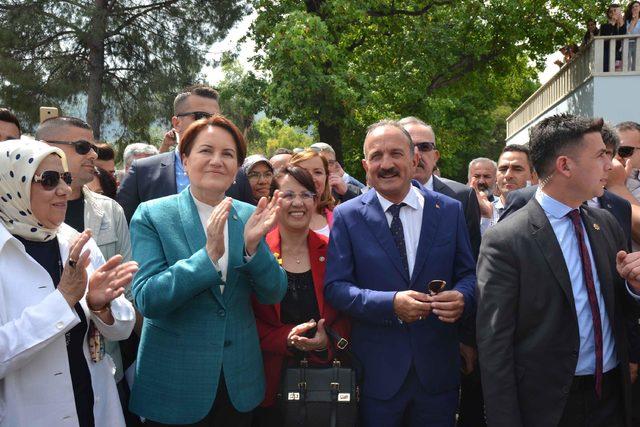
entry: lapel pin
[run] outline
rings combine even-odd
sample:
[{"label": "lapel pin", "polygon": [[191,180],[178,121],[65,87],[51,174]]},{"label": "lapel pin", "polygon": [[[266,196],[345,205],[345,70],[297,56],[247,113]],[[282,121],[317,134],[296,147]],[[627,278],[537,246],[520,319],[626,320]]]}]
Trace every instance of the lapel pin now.
[{"label": "lapel pin", "polygon": [[320,256],[319,259],[320,262],[324,262],[325,261],[325,257],[324,256]]},{"label": "lapel pin", "polygon": [[440,209],[440,207],[438,203],[436,203],[435,206],[436,209]]},{"label": "lapel pin", "polygon": [[600,226],[596,223],[595,224],[594,222],[593,227],[596,231],[599,231],[600,230]]}]

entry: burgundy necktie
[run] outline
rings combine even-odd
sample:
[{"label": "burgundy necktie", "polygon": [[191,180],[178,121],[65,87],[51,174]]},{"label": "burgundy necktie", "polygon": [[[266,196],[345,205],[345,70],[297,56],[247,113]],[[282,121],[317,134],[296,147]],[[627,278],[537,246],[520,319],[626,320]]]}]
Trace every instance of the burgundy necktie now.
[{"label": "burgundy necktie", "polygon": [[579,211],[576,209],[569,212],[568,215],[572,222],[576,233],[579,247],[584,279],[587,289],[589,303],[591,310],[595,343],[596,361],[595,382],[596,394],[599,399],[601,395],[603,368],[603,341],[601,319],[592,271],[591,262],[586,244],[584,238],[583,228]]}]

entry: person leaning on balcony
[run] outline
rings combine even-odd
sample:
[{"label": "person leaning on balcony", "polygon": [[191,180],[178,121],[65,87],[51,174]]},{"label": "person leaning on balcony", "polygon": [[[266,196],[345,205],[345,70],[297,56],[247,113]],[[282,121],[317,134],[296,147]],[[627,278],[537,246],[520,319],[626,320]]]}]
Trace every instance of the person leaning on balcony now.
[{"label": "person leaning on balcony", "polygon": [[[626,25],[626,33],[633,35],[640,35],[640,27],[639,23],[640,11],[640,1],[635,0],[635,1],[630,2],[625,11],[624,18]],[[629,64],[629,70],[635,70],[636,48],[636,38],[629,40],[628,54]]]},{"label": "person leaning on balcony", "polygon": [[[602,36],[617,36],[626,34],[626,27],[624,24],[624,20],[621,11],[621,5],[613,3],[609,5],[606,13],[608,21],[607,23],[601,25],[600,34]],[[603,71],[608,73],[609,69],[610,48],[608,40],[604,42],[604,66]],[[622,42],[619,40],[616,41],[616,71],[621,67],[622,53]]]},{"label": "person leaning on balcony", "polygon": [[583,38],[582,43],[580,47],[581,50],[585,48],[593,39],[596,36],[600,36],[600,30],[598,29],[596,21],[593,19],[589,19],[587,23],[587,30]]}]

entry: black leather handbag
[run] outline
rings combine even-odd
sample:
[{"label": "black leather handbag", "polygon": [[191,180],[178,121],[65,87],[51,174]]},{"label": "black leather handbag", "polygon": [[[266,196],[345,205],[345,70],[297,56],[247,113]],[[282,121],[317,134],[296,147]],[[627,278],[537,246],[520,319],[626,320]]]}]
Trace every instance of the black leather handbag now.
[{"label": "black leather handbag", "polygon": [[[317,367],[311,366],[305,357],[295,366],[285,368],[278,397],[285,422],[284,427],[352,427],[357,425],[359,393],[356,371],[353,367],[343,366],[342,362],[335,357],[330,367]],[[348,350],[349,342],[327,327],[327,332],[336,349],[335,353],[350,356],[351,366],[355,360]]]}]

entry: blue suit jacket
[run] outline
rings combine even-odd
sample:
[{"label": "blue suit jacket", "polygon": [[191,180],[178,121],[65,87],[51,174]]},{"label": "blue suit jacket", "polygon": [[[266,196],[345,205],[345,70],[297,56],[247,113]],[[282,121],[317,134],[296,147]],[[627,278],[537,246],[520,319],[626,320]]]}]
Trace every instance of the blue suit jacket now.
[{"label": "blue suit jacket", "polygon": [[450,391],[459,386],[460,368],[457,325],[444,323],[431,314],[424,320],[408,324],[399,323],[393,308],[393,300],[396,292],[410,289],[425,292],[428,283],[435,279],[446,280],[448,289],[460,290],[465,300],[465,316],[473,312],[475,304],[475,266],[465,221],[460,202],[428,190],[420,190],[425,199],[421,232],[413,274],[410,279],[404,271],[399,253],[394,243],[387,220],[374,190],[370,190],[363,195],[338,206],[335,211],[327,259],[325,282],[325,301],[352,316],[352,348],[362,365],[364,378],[362,391],[365,396],[386,400],[392,397],[400,388],[413,364],[424,389],[431,393]]},{"label": "blue suit jacket", "polygon": [[179,194],[141,204],[131,222],[133,257],[141,265],[131,287],[136,307],[145,316],[137,361],[136,376],[129,408],[135,413],[155,421],[170,424],[189,424],[201,420],[211,410],[222,370],[231,401],[236,409],[245,412],[257,406],[264,397],[265,384],[260,346],[250,297],[253,292],[262,304],[279,303],[286,291],[287,281],[285,275],[263,240],[250,262],[244,262],[243,226],[254,210],[253,206],[234,200],[228,220],[229,242],[229,262],[224,293],[220,292],[221,278],[205,250],[206,237],[190,192],[188,188]]}]

